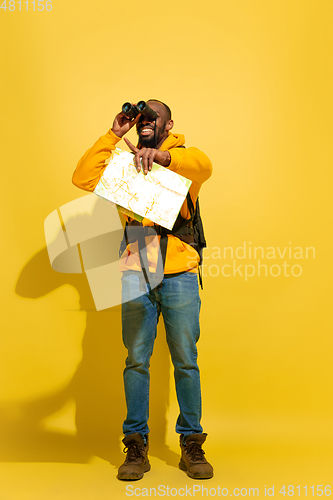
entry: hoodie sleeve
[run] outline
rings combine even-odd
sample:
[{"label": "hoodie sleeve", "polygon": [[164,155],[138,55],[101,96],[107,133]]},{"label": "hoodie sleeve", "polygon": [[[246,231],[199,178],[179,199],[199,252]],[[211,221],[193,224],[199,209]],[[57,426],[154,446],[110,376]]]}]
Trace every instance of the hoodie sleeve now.
[{"label": "hoodie sleeve", "polygon": [[79,161],[73,175],[72,181],[75,186],[87,191],[94,191],[96,186],[106,167],[106,162],[110,157],[112,152],[115,148],[116,145],[121,139],[110,130],[106,134],[99,138],[97,142],[87,151]]},{"label": "hoodie sleeve", "polygon": [[174,148],[169,150],[171,158],[171,162],[168,168],[173,171],[191,180],[200,186],[204,182],[212,175],[212,164],[208,157],[198,149],[194,147],[188,148]]}]

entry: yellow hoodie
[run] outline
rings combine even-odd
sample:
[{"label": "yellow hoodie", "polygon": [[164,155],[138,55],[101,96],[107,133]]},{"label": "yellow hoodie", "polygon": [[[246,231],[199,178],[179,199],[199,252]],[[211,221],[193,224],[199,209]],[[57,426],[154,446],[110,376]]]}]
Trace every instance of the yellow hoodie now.
[{"label": "yellow hoodie", "polygon": [[[161,151],[169,151],[171,158],[171,163],[167,168],[191,180],[192,184],[189,190],[194,206],[201,186],[212,174],[212,164],[206,155],[195,147],[185,148],[179,148],[186,142],[183,134],[174,134],[170,133],[160,147]],[[100,138],[84,155],[80,160],[73,175],[73,182],[77,187],[90,192],[94,190],[106,167],[112,151],[121,139],[110,130]],[[189,245],[172,235],[168,235],[168,242],[164,274],[171,274],[186,271],[197,272],[199,257],[196,251]],[[121,271],[132,269],[140,272],[141,268],[138,253],[137,242],[128,246],[121,259]],[[150,272],[155,272],[158,252],[158,244],[157,239],[150,236],[146,238],[148,263]],[[190,213],[185,200],[180,211],[182,217],[189,219]],[[143,219],[143,225],[150,226],[154,224],[147,219]]]}]

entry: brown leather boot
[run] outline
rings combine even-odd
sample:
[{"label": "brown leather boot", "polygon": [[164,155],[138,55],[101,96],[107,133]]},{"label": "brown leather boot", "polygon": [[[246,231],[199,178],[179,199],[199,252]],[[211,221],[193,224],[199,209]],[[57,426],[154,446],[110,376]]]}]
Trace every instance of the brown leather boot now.
[{"label": "brown leather boot", "polygon": [[139,433],[134,433],[125,437],[122,442],[124,443],[125,447],[123,451],[128,454],[127,455],[125,460],[118,470],[117,478],[121,480],[138,480],[142,478],[145,472],[151,469],[147,454],[149,448],[148,443],[148,434],[146,437],[147,441],[145,445],[142,435]]},{"label": "brown leather boot", "polygon": [[180,444],[182,455],[179,464],[179,469],[186,471],[188,476],[194,479],[207,479],[213,477],[213,468],[209,462],[204,457],[205,452],[202,449],[202,444],[205,442],[207,434],[193,434],[185,437],[185,446],[183,443],[184,435],[180,435]]}]

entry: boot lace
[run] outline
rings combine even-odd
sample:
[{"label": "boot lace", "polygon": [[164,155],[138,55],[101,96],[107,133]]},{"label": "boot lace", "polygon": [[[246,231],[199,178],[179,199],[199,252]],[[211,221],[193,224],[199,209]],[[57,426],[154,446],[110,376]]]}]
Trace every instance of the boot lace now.
[{"label": "boot lace", "polygon": [[188,454],[191,460],[195,462],[196,461],[204,461],[206,460],[204,456],[206,454],[205,453],[200,444],[193,442],[187,446],[188,452]]},{"label": "boot lace", "polygon": [[143,447],[135,443],[133,443],[124,448],[122,452],[127,453],[127,456],[125,462],[135,461],[137,459],[141,457],[142,459],[144,456],[144,452]]}]

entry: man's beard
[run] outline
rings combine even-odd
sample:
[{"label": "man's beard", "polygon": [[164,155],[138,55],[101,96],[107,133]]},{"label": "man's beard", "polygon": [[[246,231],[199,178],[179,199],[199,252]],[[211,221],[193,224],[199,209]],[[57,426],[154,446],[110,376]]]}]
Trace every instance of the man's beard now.
[{"label": "man's beard", "polygon": [[[166,122],[163,123],[163,124],[157,127],[152,129],[155,133],[149,138],[145,137],[141,137],[140,132],[138,132],[140,147],[151,148],[155,149],[160,141],[163,134],[164,129],[165,131]],[[145,127],[143,125],[140,129],[140,130]],[[156,137],[156,142],[155,139],[155,135]]]},{"label": "man's beard", "polygon": [[[141,147],[148,148],[156,148],[155,139],[155,134],[150,137],[151,138],[140,137],[140,133],[139,135],[139,142],[141,146]],[[156,142],[158,143],[158,137]]]}]

